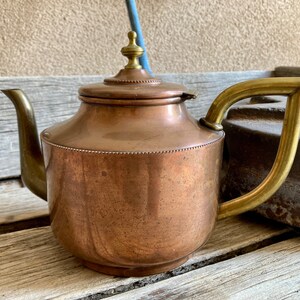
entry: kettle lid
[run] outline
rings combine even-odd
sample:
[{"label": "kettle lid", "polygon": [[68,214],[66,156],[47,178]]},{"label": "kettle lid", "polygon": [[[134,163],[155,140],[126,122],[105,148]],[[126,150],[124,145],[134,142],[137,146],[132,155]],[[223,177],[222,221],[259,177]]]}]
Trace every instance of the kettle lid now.
[{"label": "kettle lid", "polygon": [[154,105],[176,103],[186,99],[195,98],[195,95],[187,93],[187,89],[182,85],[173,83],[163,83],[160,79],[153,77],[145,70],[141,66],[138,61],[138,57],[142,56],[143,52],[142,48],[136,44],[136,40],[137,34],[133,31],[128,32],[129,44],[121,49],[121,53],[128,58],[128,64],[115,76],[110,78],[106,78],[103,83],[99,83],[82,86],[79,90],[79,97],[83,102],[122,105]]}]

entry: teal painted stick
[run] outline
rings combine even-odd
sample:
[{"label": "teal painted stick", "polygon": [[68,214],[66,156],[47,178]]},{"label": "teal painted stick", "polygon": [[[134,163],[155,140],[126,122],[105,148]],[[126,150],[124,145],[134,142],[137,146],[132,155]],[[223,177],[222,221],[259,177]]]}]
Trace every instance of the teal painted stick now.
[{"label": "teal painted stick", "polygon": [[146,49],[144,41],[141,27],[140,23],[137,9],[136,5],[135,0],[126,0],[126,4],[129,18],[130,19],[131,29],[137,33],[137,44],[142,47],[144,51],[143,55],[139,58],[140,64],[142,65],[143,69],[147,70],[149,74],[153,75],[149,63]]}]

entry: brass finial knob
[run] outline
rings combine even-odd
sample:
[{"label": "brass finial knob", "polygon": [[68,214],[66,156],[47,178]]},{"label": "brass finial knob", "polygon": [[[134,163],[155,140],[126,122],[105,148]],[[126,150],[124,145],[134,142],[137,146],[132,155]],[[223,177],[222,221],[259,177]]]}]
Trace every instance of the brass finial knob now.
[{"label": "brass finial knob", "polygon": [[128,58],[128,63],[125,67],[125,69],[140,69],[142,68],[140,64],[139,65],[138,57],[142,56],[143,54],[143,48],[137,45],[136,42],[137,35],[136,32],[132,31],[128,32],[129,44],[121,49],[121,53]]}]

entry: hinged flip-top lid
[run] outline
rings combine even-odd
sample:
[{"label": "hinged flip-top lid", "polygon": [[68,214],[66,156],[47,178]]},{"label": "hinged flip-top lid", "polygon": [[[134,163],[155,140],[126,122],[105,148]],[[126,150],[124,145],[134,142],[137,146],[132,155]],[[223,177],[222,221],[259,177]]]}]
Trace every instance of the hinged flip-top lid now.
[{"label": "hinged flip-top lid", "polygon": [[[116,76],[105,79],[103,83],[92,84],[83,86],[79,89],[80,99],[86,102],[98,103],[121,104],[126,100],[124,104],[128,104],[135,105],[146,104],[154,105],[166,103],[174,103],[195,97],[195,95],[188,93],[186,89],[183,85],[172,83],[164,83],[160,80],[152,76],[140,66],[138,59],[143,53],[143,49],[136,44],[136,33],[132,31],[128,33],[129,42],[128,46],[122,48],[121,53],[128,58],[128,63]],[[152,100],[150,102],[145,100]]]}]

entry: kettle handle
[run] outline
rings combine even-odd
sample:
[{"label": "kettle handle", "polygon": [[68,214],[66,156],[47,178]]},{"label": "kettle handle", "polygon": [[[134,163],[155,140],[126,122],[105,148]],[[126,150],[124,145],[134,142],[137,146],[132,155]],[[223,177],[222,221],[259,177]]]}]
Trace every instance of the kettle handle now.
[{"label": "kettle handle", "polygon": [[200,119],[201,124],[211,129],[219,131],[223,129],[221,123],[229,107],[240,100],[253,96],[266,95],[287,95],[288,97],[280,141],[276,157],[271,170],[267,176],[260,185],[248,193],[220,205],[218,219],[222,219],[227,217],[236,215],[252,209],[266,201],[276,192],[286,179],[292,166],[294,160],[298,145],[300,129],[300,77],[278,78],[268,78],[251,80],[236,84],[222,92],[211,105],[205,118]]}]

